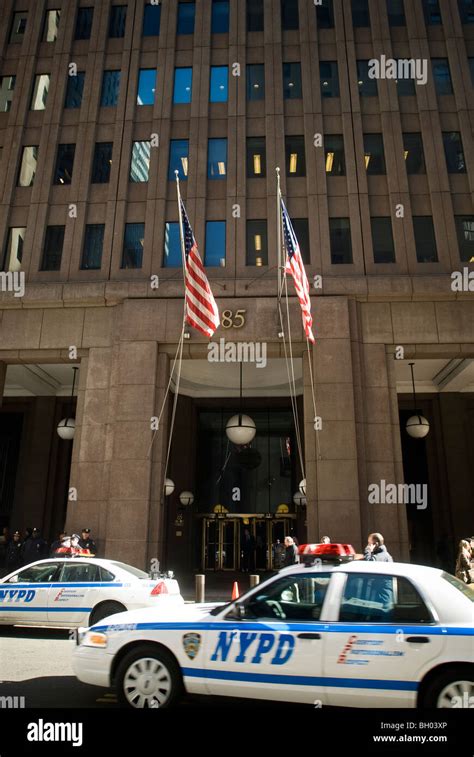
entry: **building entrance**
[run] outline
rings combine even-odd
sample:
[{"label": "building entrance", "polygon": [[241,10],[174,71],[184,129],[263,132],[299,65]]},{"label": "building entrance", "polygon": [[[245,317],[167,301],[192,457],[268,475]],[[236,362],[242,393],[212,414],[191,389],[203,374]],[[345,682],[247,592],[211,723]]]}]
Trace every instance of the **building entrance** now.
[{"label": "building entrance", "polygon": [[263,571],[278,570],[282,565],[283,544],[285,537],[293,533],[296,515],[292,514],[277,518],[264,516],[246,515],[235,516],[210,514],[202,516],[201,540],[201,569],[205,571]]}]

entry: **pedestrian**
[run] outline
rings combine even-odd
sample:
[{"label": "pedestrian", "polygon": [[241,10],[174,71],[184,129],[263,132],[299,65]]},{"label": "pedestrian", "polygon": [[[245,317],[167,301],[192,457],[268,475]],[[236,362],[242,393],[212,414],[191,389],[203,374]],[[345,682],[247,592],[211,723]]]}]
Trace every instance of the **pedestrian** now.
[{"label": "pedestrian", "polygon": [[9,531],[8,527],[4,527],[0,536],[0,573],[6,565],[6,557],[8,548],[10,541]]},{"label": "pedestrian", "polygon": [[50,555],[51,557],[55,555],[56,551],[61,547],[62,543],[62,542],[66,536],[66,532],[62,531],[58,533],[58,538],[51,543],[50,550]]},{"label": "pedestrian", "polygon": [[326,536],[322,536],[320,540],[320,544],[330,544],[331,542],[330,537],[325,535]]},{"label": "pedestrian", "polygon": [[293,538],[290,536],[286,536],[284,541],[285,549],[284,568],[295,564],[298,562],[297,552],[297,548]]},{"label": "pedestrian", "polygon": [[274,569],[278,570],[282,568],[284,564],[285,554],[285,547],[278,538],[273,547],[273,563]]},{"label": "pedestrian", "polygon": [[393,558],[388,552],[384,542],[384,537],[379,533],[371,533],[368,537],[368,543],[364,550],[364,555],[363,559],[367,561],[393,562]]},{"label": "pedestrian", "polygon": [[45,559],[48,555],[48,545],[41,535],[40,529],[36,528],[33,528],[31,536],[24,542],[22,550],[22,564],[27,565],[38,560]]},{"label": "pedestrian", "polygon": [[91,532],[91,528],[83,528],[81,533],[81,537],[78,545],[81,549],[85,550],[89,550],[91,556],[95,556],[97,553],[97,549],[96,545],[94,541],[90,536]]},{"label": "pedestrian", "polygon": [[242,572],[248,572],[254,570],[255,560],[254,554],[255,552],[255,539],[250,533],[249,529],[245,527],[243,535],[241,548],[242,556]]},{"label": "pedestrian", "polygon": [[23,544],[20,531],[16,530],[13,534],[13,536],[8,546],[6,556],[6,570],[8,574],[20,568],[22,564],[22,550]]},{"label": "pedestrian", "polygon": [[470,541],[463,539],[459,543],[458,553],[456,562],[455,573],[456,577],[467,584],[471,583],[471,573],[470,575],[471,563],[470,561],[471,555]]}]

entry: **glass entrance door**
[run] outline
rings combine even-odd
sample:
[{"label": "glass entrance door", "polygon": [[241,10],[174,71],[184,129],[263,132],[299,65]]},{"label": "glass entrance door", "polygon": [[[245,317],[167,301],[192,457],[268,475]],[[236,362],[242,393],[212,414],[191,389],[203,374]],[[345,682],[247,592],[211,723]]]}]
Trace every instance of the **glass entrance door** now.
[{"label": "glass entrance door", "polygon": [[205,570],[226,570],[233,571],[237,569],[237,542],[238,534],[237,521],[234,519],[217,519],[203,518],[203,535],[204,557],[203,561]]}]

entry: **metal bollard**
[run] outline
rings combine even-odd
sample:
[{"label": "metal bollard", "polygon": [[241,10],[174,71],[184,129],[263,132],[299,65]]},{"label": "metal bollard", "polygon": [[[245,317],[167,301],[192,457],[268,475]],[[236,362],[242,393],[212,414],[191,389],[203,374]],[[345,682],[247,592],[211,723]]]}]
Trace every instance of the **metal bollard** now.
[{"label": "metal bollard", "polygon": [[250,588],[252,588],[256,586],[260,583],[260,577],[259,575],[251,574],[250,577]]},{"label": "metal bollard", "polygon": [[205,575],[201,574],[195,574],[195,589],[196,603],[203,603],[205,600]]}]

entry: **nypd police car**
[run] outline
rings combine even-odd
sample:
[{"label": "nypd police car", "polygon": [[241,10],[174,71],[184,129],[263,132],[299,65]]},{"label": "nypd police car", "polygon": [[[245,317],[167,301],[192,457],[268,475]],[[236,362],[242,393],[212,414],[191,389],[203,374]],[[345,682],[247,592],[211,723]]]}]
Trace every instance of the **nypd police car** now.
[{"label": "nypd police car", "polygon": [[184,603],[177,580],[161,575],[152,579],[148,574],[136,568],[117,561],[85,557],[55,558],[37,561],[0,579],[0,625],[12,625],[19,624],[49,626],[74,627],[86,624],[92,625],[113,614],[148,606],[155,607],[164,602],[176,607]]},{"label": "nypd police car", "polygon": [[[417,565],[338,560],[309,565],[301,564],[284,569],[230,604],[148,608],[116,615],[89,628],[78,629],[72,667],[80,681],[104,687],[115,686],[120,703],[136,708],[169,706],[184,692],[325,705],[367,707],[474,707],[474,592],[453,576],[437,569]],[[326,551],[349,552],[340,545],[326,545]],[[319,545],[312,551],[318,555]]]}]

